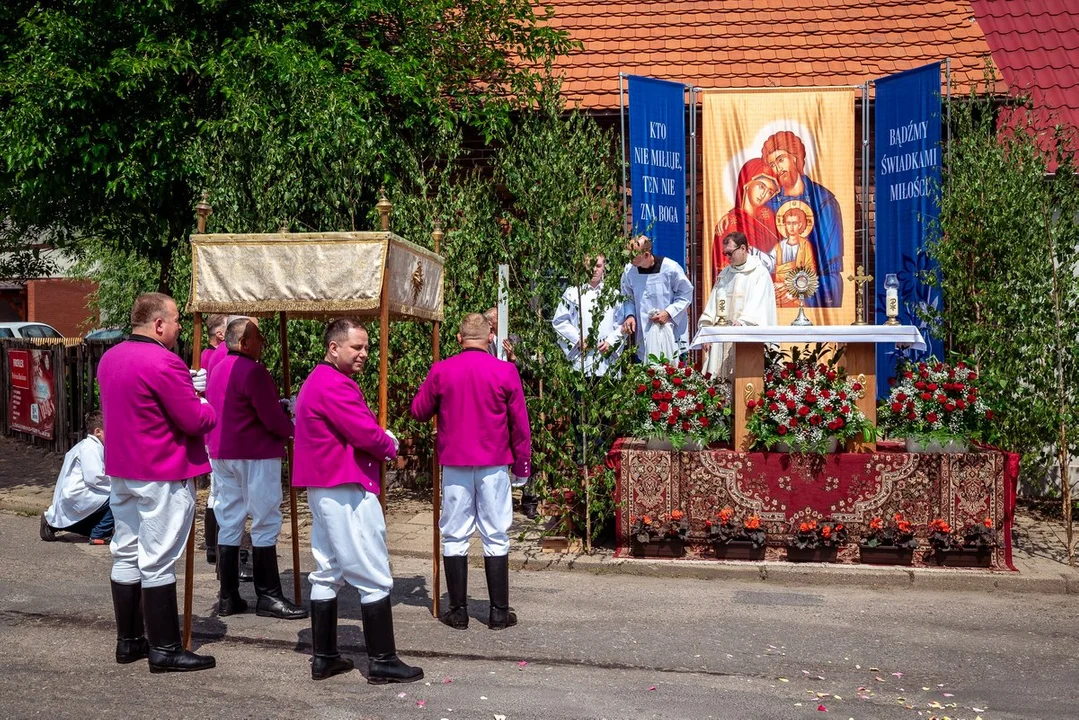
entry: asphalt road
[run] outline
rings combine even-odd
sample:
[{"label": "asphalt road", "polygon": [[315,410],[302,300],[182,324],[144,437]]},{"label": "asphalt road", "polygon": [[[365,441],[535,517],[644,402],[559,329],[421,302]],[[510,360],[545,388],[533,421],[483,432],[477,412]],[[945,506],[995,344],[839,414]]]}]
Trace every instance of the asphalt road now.
[{"label": "asphalt road", "polygon": [[0,514],[0,717],[133,717],[487,718],[684,718],[783,719],[832,717],[883,720],[894,718],[1073,719],[1079,716],[1079,606],[1074,597],[816,587],[802,591],[759,584],[559,572],[511,573],[511,600],[523,624],[500,633],[487,630],[480,621],[488,611],[482,570],[470,568],[472,626],[456,632],[431,620],[427,561],[395,559],[395,621],[400,655],[425,669],[424,682],[398,686],[367,686],[358,600],[353,592],[342,594],[340,649],[357,660],[358,671],[316,684],[309,677],[310,630],[307,621],[283,622],[246,615],[220,619],[210,613],[214,592],[212,569],[200,562],[196,569],[196,646],[218,658],[216,670],[184,675],[150,675],[143,663],[118,667],[112,660],[114,630],[108,586],[108,550],[79,543],[43,543],[37,539],[35,519]]}]

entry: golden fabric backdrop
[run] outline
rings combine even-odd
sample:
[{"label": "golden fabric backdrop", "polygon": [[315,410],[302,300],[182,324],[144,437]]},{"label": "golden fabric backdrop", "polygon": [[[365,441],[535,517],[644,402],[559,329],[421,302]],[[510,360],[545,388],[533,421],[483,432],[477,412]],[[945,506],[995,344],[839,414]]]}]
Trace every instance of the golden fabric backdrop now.
[{"label": "golden fabric backdrop", "polygon": [[752,250],[769,268],[777,285],[778,324],[787,325],[796,317],[798,304],[782,286],[790,269],[811,268],[821,280],[816,292],[806,300],[806,312],[815,325],[848,324],[854,322],[854,285],[846,278],[854,272],[854,88],[772,89],[705,91],[702,99],[704,230],[702,246],[705,298],[726,261],[722,254],[722,237],[733,231],[745,232]]}]

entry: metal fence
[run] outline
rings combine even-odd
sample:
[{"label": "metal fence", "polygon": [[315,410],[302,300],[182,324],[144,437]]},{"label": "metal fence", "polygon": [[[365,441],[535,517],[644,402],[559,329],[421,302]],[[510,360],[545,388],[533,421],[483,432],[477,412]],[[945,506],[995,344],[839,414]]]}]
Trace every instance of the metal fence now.
[{"label": "metal fence", "polygon": [[[0,340],[0,375],[3,379],[0,389],[0,430],[2,434],[41,448],[64,453],[81,440],[86,434],[85,417],[91,412],[100,408],[100,403],[96,380],[97,368],[103,353],[119,341],[89,341],[76,339],[36,339],[32,340],[10,339]],[[52,440],[12,428],[12,385],[10,353],[14,351],[36,350],[48,355],[52,378],[53,425]]]}]

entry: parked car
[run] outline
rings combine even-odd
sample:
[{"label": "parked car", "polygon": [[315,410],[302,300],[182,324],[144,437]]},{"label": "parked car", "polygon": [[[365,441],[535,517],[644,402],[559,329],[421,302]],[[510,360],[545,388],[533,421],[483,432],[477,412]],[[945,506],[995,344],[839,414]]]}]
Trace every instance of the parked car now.
[{"label": "parked car", "polygon": [[83,338],[86,340],[107,341],[118,340],[122,339],[126,334],[123,328],[100,328],[89,333]]},{"label": "parked car", "polygon": [[44,323],[30,322],[5,322],[0,324],[0,339],[5,338],[21,338],[25,339],[42,338],[49,338],[54,339],[63,338],[62,334],[52,327]]}]

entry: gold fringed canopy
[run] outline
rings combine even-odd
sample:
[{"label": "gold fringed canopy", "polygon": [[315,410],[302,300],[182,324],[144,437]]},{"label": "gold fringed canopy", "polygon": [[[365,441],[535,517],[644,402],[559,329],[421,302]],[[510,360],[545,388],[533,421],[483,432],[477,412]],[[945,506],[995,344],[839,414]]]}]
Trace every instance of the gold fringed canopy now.
[{"label": "gold fringed canopy", "polygon": [[188,312],[262,315],[285,311],[291,316],[324,317],[330,315],[378,316],[384,273],[388,273],[387,302],[391,318],[443,321],[443,257],[389,232],[334,232],[330,233],[201,234],[192,235],[192,284]]}]

